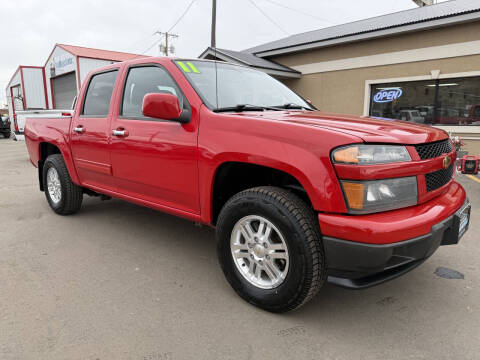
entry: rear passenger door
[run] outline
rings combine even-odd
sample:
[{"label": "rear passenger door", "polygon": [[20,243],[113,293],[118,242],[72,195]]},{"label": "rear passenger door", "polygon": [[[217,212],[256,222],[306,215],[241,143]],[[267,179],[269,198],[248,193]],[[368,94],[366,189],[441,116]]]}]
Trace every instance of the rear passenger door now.
[{"label": "rear passenger door", "polygon": [[186,112],[191,111],[189,103],[179,87],[166,69],[159,65],[149,65],[131,66],[125,73],[123,92],[120,97],[118,115],[113,118],[110,132],[117,134],[112,136],[111,145],[112,167],[114,176],[118,190],[122,194],[167,208],[175,209],[199,215],[198,175],[197,166],[197,124],[193,120],[186,124],[165,120],[145,117],[142,113],[142,105],[144,96],[149,93],[169,93],[177,96],[181,106]]},{"label": "rear passenger door", "polygon": [[92,188],[111,190],[115,189],[114,179],[113,181],[109,144],[111,115],[110,114],[110,104],[118,75],[118,69],[114,69],[92,75],[89,80],[86,92],[82,99],[72,120],[71,133],[71,146],[73,158],[78,175],[82,185],[87,185]]}]

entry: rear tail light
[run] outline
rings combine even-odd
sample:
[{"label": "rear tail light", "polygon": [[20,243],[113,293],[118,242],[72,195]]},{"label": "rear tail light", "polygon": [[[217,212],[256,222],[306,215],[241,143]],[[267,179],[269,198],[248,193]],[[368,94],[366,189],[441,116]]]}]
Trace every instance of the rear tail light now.
[{"label": "rear tail light", "polygon": [[17,116],[15,113],[13,116],[14,126],[14,128],[16,132],[19,132],[19,128],[17,122]]}]

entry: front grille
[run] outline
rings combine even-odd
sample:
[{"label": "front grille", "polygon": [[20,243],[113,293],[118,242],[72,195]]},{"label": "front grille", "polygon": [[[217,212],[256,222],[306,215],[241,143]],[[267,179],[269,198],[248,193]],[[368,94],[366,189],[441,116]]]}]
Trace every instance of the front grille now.
[{"label": "front grille", "polygon": [[427,191],[432,191],[437,189],[445,185],[451,180],[453,175],[454,165],[452,164],[449,168],[445,169],[437,170],[439,171],[432,172],[425,175]]},{"label": "front grille", "polygon": [[443,141],[432,143],[428,143],[415,146],[417,152],[421,160],[439,157],[443,154],[452,152],[452,147],[451,143],[449,139]]}]

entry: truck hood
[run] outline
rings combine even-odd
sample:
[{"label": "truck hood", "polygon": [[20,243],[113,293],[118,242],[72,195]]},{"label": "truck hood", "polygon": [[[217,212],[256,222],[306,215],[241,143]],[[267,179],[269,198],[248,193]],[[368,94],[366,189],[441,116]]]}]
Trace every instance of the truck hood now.
[{"label": "truck hood", "polygon": [[366,142],[384,143],[409,144],[417,144],[442,140],[448,138],[448,134],[444,131],[430,126],[411,123],[405,121],[343,115],[327,113],[316,111],[271,111],[259,113],[242,113],[246,116],[251,117],[260,117],[266,119],[275,120],[309,126],[333,130],[355,136]]}]

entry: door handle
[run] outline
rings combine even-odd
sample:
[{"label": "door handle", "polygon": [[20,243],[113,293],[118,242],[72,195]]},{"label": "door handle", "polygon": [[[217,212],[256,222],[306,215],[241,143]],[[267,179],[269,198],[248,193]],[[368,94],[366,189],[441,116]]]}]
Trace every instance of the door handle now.
[{"label": "door handle", "polygon": [[121,137],[127,137],[128,135],[128,131],[127,131],[123,129],[115,129],[111,131],[114,136]]},{"label": "door handle", "polygon": [[84,127],[80,125],[80,126],[74,128],[73,131],[75,133],[82,133],[86,130],[83,128]]}]

